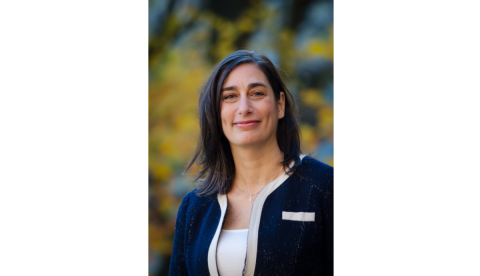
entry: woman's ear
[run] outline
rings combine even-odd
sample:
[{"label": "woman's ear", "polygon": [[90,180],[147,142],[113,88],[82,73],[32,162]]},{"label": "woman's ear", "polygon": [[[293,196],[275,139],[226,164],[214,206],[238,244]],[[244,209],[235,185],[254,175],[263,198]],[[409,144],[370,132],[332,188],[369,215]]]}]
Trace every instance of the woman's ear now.
[{"label": "woman's ear", "polygon": [[278,102],[277,101],[278,115],[279,119],[283,118],[285,115],[285,96],[284,92],[280,92],[280,96]]}]

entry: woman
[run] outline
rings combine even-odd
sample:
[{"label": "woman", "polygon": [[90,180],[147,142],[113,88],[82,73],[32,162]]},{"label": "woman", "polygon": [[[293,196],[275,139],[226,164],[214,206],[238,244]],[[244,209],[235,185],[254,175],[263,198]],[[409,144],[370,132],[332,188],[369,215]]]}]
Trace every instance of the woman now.
[{"label": "woman", "polygon": [[196,151],[186,170],[195,162],[202,168],[195,180],[202,178],[198,187],[184,197],[178,211],[170,270],[171,275],[333,275],[333,168],[310,157],[301,155],[298,122],[294,100],[281,79],[274,65],[264,56],[248,51],[240,50],[229,54],[215,69],[200,92],[199,111],[201,133]]}]

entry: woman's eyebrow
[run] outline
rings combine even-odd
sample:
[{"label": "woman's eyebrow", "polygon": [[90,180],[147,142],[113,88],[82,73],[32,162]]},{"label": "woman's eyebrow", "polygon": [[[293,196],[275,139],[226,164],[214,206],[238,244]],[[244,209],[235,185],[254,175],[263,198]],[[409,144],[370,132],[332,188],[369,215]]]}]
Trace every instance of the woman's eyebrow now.
[{"label": "woman's eyebrow", "polygon": [[222,92],[230,90],[238,90],[238,87],[236,86],[231,86],[223,88],[222,87],[221,92]]},{"label": "woman's eyebrow", "polygon": [[260,86],[267,88],[267,87],[264,83],[260,82],[255,82],[257,83],[251,83],[248,85],[248,89],[251,89],[255,87]]},{"label": "woman's eyebrow", "polygon": [[[250,83],[248,86],[248,90],[249,90],[255,87],[260,86],[267,88],[267,87],[264,83],[260,82],[256,82],[254,83]],[[238,90],[238,87],[236,86],[228,86],[230,87],[225,87],[221,89],[221,92],[231,90]]]}]

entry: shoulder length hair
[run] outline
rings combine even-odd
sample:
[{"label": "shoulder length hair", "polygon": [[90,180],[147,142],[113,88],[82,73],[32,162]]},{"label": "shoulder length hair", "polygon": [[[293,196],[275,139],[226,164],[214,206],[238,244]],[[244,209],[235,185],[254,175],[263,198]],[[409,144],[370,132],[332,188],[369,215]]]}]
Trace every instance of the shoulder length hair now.
[{"label": "shoulder length hair", "polygon": [[[219,193],[224,194],[231,189],[235,173],[235,166],[229,142],[223,132],[220,116],[222,87],[230,72],[240,65],[250,63],[256,65],[266,76],[273,90],[276,101],[280,100],[280,91],[285,93],[285,114],[283,118],[279,119],[276,134],[278,146],[284,155],[283,166],[288,169],[287,173],[291,174],[300,164],[299,155],[301,154],[299,120],[294,99],[282,80],[276,68],[266,56],[251,51],[239,50],[229,54],[218,64],[202,88],[200,93],[198,106],[200,129],[200,135],[195,153],[186,168],[185,173],[194,163],[201,168],[194,181],[200,181],[196,192],[197,196],[213,196]],[[293,167],[289,168],[289,164],[295,160]]]}]

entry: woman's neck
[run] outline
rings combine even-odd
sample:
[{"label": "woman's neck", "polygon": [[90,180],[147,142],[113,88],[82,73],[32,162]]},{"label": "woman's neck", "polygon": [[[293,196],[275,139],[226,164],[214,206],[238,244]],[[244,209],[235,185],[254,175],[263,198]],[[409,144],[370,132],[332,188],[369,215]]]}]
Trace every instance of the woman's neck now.
[{"label": "woman's neck", "polygon": [[[258,192],[269,183],[278,177],[283,171],[283,154],[280,150],[277,143],[276,143],[269,147],[253,148],[236,148],[232,147],[232,153],[235,165],[235,174],[234,183],[244,191],[250,193],[256,193]],[[232,187],[235,189],[238,187]]]}]

